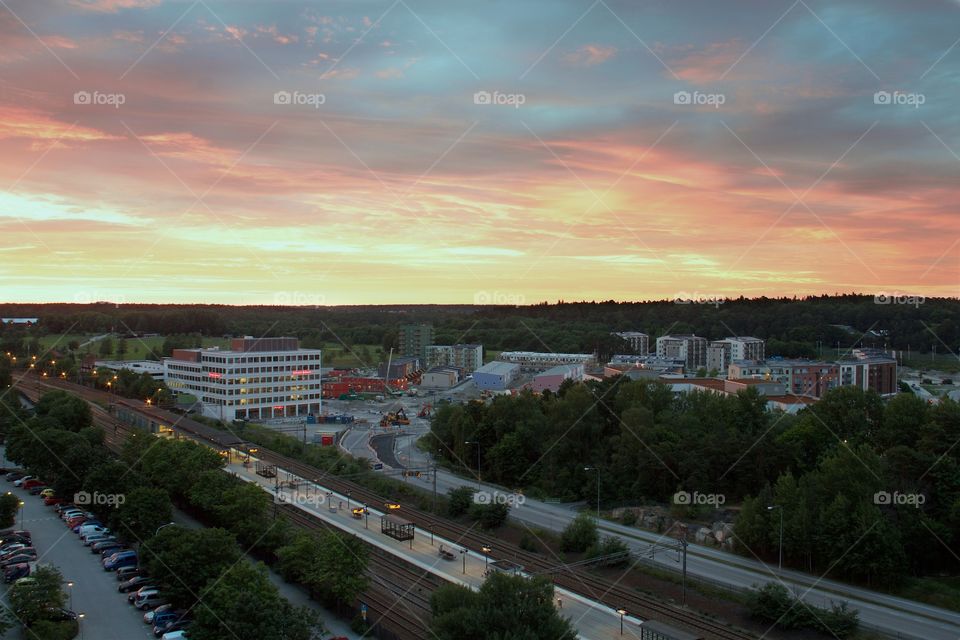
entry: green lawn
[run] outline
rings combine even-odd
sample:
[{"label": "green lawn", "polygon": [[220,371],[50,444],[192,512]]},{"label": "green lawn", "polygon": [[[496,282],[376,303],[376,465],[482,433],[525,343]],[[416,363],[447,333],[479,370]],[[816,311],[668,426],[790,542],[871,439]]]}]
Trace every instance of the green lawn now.
[{"label": "green lawn", "polygon": [[74,340],[81,344],[90,337],[83,334],[67,334],[63,335],[57,334],[39,337],[38,339],[44,351],[52,348],[62,352],[67,350],[69,343]]},{"label": "green lawn", "polygon": [[960,360],[954,355],[950,354],[938,353],[932,360],[930,354],[916,354],[909,358],[904,358],[902,365],[907,367],[924,371],[929,371],[933,370],[951,373],[956,373],[960,372]]},{"label": "green lawn", "polygon": [[912,580],[895,595],[955,611],[960,611],[960,576],[952,577],[930,577]]},{"label": "green lawn", "polygon": [[356,367],[365,368],[369,367],[376,368],[379,362],[386,362],[389,356],[389,352],[384,352],[380,345],[351,345],[349,349],[344,348],[340,343],[326,343],[321,346],[323,353],[322,363],[324,367]]}]

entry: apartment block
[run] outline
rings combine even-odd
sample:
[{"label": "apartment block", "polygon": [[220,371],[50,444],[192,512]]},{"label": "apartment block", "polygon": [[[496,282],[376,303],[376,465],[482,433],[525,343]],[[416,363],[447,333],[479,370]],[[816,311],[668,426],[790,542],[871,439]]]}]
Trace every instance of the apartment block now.
[{"label": "apartment block", "polygon": [[656,340],[656,354],[658,358],[670,360],[682,360],[688,370],[695,370],[707,366],[707,342],[706,338],[690,335],[665,335]]}]

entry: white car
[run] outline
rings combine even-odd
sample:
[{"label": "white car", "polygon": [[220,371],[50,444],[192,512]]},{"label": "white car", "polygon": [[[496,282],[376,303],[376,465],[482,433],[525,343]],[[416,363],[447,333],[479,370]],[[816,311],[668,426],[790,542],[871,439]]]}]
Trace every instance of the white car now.
[{"label": "white car", "polygon": [[188,632],[183,630],[175,631],[163,634],[162,640],[185,640],[189,638]]},{"label": "white car", "polygon": [[25,476],[15,481],[14,482],[14,486],[15,486],[19,487],[23,485],[23,483],[29,480],[34,479],[34,476]]}]

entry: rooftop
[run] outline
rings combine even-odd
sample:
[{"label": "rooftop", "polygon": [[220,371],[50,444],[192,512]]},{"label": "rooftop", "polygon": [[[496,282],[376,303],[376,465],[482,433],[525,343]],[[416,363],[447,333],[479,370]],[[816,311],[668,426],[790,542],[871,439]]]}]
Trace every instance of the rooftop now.
[{"label": "rooftop", "polygon": [[500,361],[493,361],[481,367],[474,371],[474,375],[478,373],[483,374],[502,375],[510,373],[518,369],[519,365],[515,363],[504,362]]}]

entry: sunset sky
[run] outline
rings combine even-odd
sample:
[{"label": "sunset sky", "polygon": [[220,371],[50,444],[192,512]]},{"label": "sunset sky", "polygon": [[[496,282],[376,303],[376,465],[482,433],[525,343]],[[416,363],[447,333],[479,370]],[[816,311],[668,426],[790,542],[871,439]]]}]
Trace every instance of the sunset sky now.
[{"label": "sunset sky", "polygon": [[268,0],[0,0],[0,299],[11,301],[210,302],[240,304],[454,303],[656,298],[883,291],[958,296],[960,286],[960,1],[946,0],[356,0],[337,2]]}]

